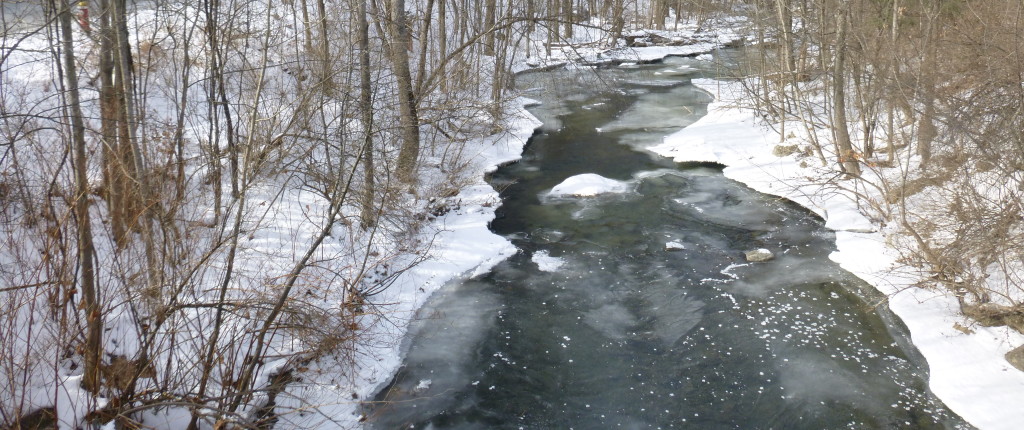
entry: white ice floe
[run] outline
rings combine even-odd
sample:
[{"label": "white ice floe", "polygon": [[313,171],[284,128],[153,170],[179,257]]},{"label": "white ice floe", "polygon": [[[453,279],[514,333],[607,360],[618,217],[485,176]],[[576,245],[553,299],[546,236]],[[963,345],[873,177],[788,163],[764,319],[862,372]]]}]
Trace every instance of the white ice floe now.
[{"label": "white ice floe", "polygon": [[565,260],[558,257],[553,257],[549,255],[548,251],[542,250],[534,253],[531,260],[536,264],[541,271],[552,272],[557,270],[565,264]]},{"label": "white ice floe", "polygon": [[685,249],[685,245],[677,241],[670,241],[665,244],[665,249],[671,251],[681,250]]},{"label": "white ice floe", "polygon": [[552,197],[589,197],[603,194],[628,192],[632,186],[626,182],[606,178],[596,174],[589,173],[570,177],[547,192],[545,196]]}]

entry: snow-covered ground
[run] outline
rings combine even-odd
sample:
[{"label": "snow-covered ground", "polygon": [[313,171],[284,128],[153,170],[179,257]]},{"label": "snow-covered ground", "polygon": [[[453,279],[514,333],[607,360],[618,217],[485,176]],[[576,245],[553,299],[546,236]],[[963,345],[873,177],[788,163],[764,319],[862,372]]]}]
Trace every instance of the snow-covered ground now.
[{"label": "snow-covered ground", "polygon": [[516,248],[506,239],[491,232],[487,227],[500,203],[498,192],[485,182],[485,176],[501,165],[519,159],[526,142],[541,123],[524,109],[535,101],[519,97],[505,109],[511,119],[504,133],[467,143],[464,153],[471,154],[468,175],[478,179],[464,188],[452,200],[460,202],[458,207],[435,220],[424,232],[431,240],[430,253],[425,260],[405,272],[383,294],[379,301],[388,304],[386,308],[388,323],[370,327],[362,337],[373,341],[359,345],[352,374],[338,375],[336,363],[324,362],[307,372],[307,383],[290,385],[289,391],[293,398],[280,406],[285,410],[308,410],[315,409],[315,413],[294,413],[282,416],[282,425],[286,428],[356,428],[362,416],[360,402],[372,399],[381,386],[390,380],[402,363],[402,340],[417,311],[434,292],[454,279],[471,277],[488,272],[494,265],[516,252]]},{"label": "snow-covered ground", "polygon": [[[1019,429],[1024,421],[1024,373],[1011,366],[1003,357],[1007,352],[1024,343],[1024,335],[1005,327],[982,327],[960,315],[957,299],[944,289],[926,289],[916,286],[924,281],[923,275],[898,263],[897,251],[887,244],[885,229],[875,224],[861,213],[852,192],[839,190],[825,179],[835,174],[830,170],[808,166],[819,164],[813,159],[801,159],[798,154],[781,157],[773,155],[773,148],[780,142],[779,135],[757,120],[753,111],[743,107],[744,92],[740,83],[701,79],[693,82],[717,98],[709,107],[708,115],[686,128],[665,138],[662,144],[649,148],[653,152],[682,161],[704,161],[725,164],[724,174],[761,192],[785,197],[806,207],[824,218],[828,227],[836,231],[838,250],[829,256],[844,268],[873,285],[888,297],[889,307],[909,329],[914,343],[929,363],[931,389],[949,408],[980,429]],[[798,143],[800,136],[793,136],[782,145]]]}]

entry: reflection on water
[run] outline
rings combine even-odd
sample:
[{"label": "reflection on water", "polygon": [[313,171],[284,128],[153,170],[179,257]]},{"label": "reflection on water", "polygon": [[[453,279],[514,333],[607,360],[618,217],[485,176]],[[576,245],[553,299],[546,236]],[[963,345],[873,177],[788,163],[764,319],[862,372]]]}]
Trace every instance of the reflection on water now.
[{"label": "reflection on water", "polygon": [[[493,230],[513,239],[521,252],[478,279],[450,285],[432,298],[408,337],[405,366],[367,411],[374,428],[576,428],[711,428],[967,428],[926,391],[925,372],[900,327],[887,328],[873,298],[859,282],[827,259],[835,238],[818,218],[788,202],[753,191],[723,177],[715,166],[674,164],[637,150],[703,115],[709,97],[686,83],[690,70],[702,66],[693,59],[671,59],[663,65],[526,75],[518,85],[545,89],[534,94],[545,103],[533,111],[547,123],[528,147],[521,162],[496,171],[493,182],[507,185]],[[629,191],[582,198],[543,198],[546,192],[569,177],[590,172],[631,184]],[[747,263],[742,252],[759,248],[769,249],[776,257],[764,263]]]}]

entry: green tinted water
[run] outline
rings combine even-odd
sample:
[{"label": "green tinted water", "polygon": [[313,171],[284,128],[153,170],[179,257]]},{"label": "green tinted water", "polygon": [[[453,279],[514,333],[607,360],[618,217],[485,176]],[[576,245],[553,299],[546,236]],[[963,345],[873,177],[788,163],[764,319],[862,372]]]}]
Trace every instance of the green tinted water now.
[{"label": "green tinted water", "polygon": [[[926,375],[901,326],[893,323],[870,290],[826,258],[834,248],[834,236],[818,218],[791,203],[756,192],[723,177],[716,166],[675,164],[639,150],[702,116],[711,97],[688,84],[690,68],[708,67],[692,59],[669,59],[665,64],[624,68],[548,72],[521,76],[517,85],[545,103],[532,110],[546,125],[529,143],[521,162],[500,169],[492,178],[504,201],[491,230],[510,238],[521,251],[482,277],[448,286],[430,300],[407,338],[405,366],[367,412],[374,428],[573,428],[578,429],[717,428],[967,428],[927,392]],[[550,197],[545,193],[568,177],[590,172],[627,183],[630,191],[587,198]],[[777,257],[765,263],[747,263],[743,251],[766,247]]]}]

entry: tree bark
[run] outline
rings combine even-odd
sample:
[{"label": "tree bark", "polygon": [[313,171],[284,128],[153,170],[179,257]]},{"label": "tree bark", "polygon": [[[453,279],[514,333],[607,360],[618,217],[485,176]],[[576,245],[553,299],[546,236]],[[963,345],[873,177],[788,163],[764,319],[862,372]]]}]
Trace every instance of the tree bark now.
[{"label": "tree bark", "polygon": [[123,244],[128,230],[121,206],[123,199],[123,182],[119,162],[117,118],[120,109],[119,97],[114,82],[114,65],[113,54],[114,38],[111,18],[112,8],[107,0],[99,0],[99,33],[100,46],[98,62],[100,85],[100,104],[104,189],[103,195],[107,203],[112,234],[118,244]]},{"label": "tree bark", "polygon": [[918,119],[918,130],[916,142],[917,153],[921,160],[920,164],[923,168],[930,163],[933,142],[938,135],[937,129],[934,122],[936,97],[935,92],[936,83],[935,74],[937,51],[935,44],[937,27],[938,11],[938,4],[933,4],[930,9],[925,31],[924,46],[922,52],[921,68],[918,75],[918,93],[923,109]]},{"label": "tree bark", "polygon": [[373,118],[372,93],[370,70],[369,31],[369,24],[366,18],[367,9],[366,4],[367,0],[358,0],[357,22],[360,78],[360,107],[363,129],[362,161],[364,176],[364,184],[361,202],[361,218],[362,224],[365,228],[376,223],[376,211],[374,206],[375,194],[375,176],[373,134],[374,123]]},{"label": "tree bark", "polygon": [[319,80],[323,93],[330,94],[334,92],[334,77],[330,36],[328,30],[328,22],[327,18],[326,5],[324,0],[317,0],[318,25],[320,36],[318,57],[321,63]]},{"label": "tree bark", "polygon": [[423,86],[426,76],[427,65],[428,61],[428,53],[430,46],[430,40],[429,38],[432,21],[432,13],[435,0],[427,0],[426,6],[419,37],[420,41],[418,66],[418,70],[416,75],[415,94],[421,98],[424,90]]},{"label": "tree bark", "polygon": [[99,305],[94,262],[94,248],[89,210],[85,129],[81,107],[76,58],[74,52],[74,46],[71,9],[74,4],[69,0],[65,0],[59,3],[58,19],[62,38],[63,62],[67,94],[67,105],[72,137],[73,168],[75,177],[76,189],[74,201],[74,209],[77,225],[77,243],[78,261],[80,268],[81,306],[85,312],[86,328],[86,339],[83,355],[84,363],[82,387],[93,393],[98,393],[100,386],[99,366],[101,362],[102,350],[103,315]]},{"label": "tree bark", "polygon": [[115,242],[120,249],[128,245],[131,231],[137,228],[144,208],[142,166],[141,155],[135,137],[134,104],[134,91],[131,67],[132,55],[127,39],[127,28],[125,20],[126,6],[123,0],[100,0],[100,28],[99,75],[100,79],[101,133],[103,137],[103,169],[105,197],[110,215],[110,223]]},{"label": "tree bark", "polygon": [[391,55],[398,91],[400,121],[402,141],[397,163],[397,174],[400,181],[412,185],[416,180],[416,172],[420,148],[419,128],[416,101],[411,75],[407,48],[410,41],[410,33],[406,19],[405,0],[391,0],[390,21]]},{"label": "tree bark", "polygon": [[496,8],[497,10],[496,0],[486,0],[485,6],[484,25],[484,38],[483,43],[484,47],[483,51],[484,55],[491,56],[495,56],[495,51],[494,47],[495,39],[494,28],[496,20]]},{"label": "tree bark", "polygon": [[840,164],[843,171],[850,176],[860,176],[860,169],[856,154],[853,149],[847,122],[845,97],[845,64],[846,38],[848,23],[848,18],[845,10],[841,10],[837,17],[837,31],[832,81],[833,91],[833,126]]},{"label": "tree bark", "polygon": [[559,0],[547,0],[546,8],[547,14],[547,43],[545,43],[546,54],[549,58],[552,53],[551,49],[552,45],[558,38],[558,18]]},{"label": "tree bark", "polygon": [[793,21],[792,14],[790,9],[789,0],[776,0],[775,2],[781,37],[781,51],[783,58],[787,83],[794,77],[790,76],[796,71],[795,60],[793,54],[793,39],[792,35]]},{"label": "tree bark", "polygon": [[573,25],[574,21],[573,6],[573,0],[563,0],[561,17],[564,21],[563,37],[568,41],[572,39],[573,35]]},{"label": "tree bark", "polygon": [[440,89],[442,93],[447,93],[447,76],[444,69],[445,65],[444,59],[447,55],[447,39],[448,35],[447,20],[446,14],[447,14],[446,6],[447,0],[437,0],[438,4],[438,45],[437,58],[442,59],[438,63],[436,72],[440,78]]},{"label": "tree bark", "polygon": [[612,22],[611,35],[612,39],[611,42],[614,47],[618,40],[622,38],[622,34],[625,23],[624,18],[624,7],[623,0],[613,0],[612,9]]}]

